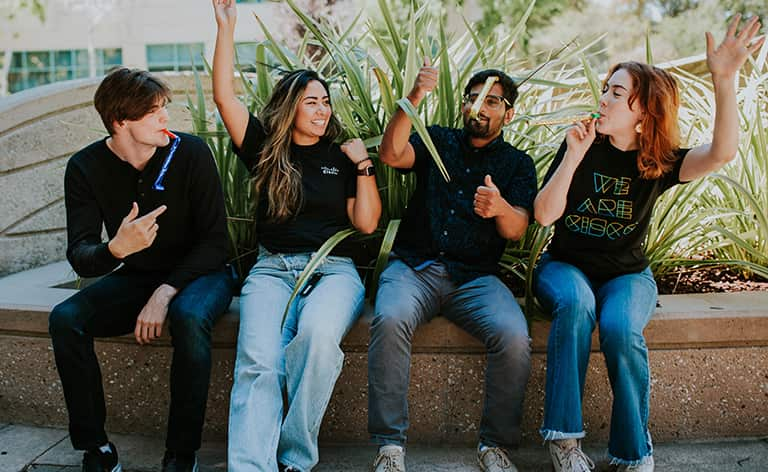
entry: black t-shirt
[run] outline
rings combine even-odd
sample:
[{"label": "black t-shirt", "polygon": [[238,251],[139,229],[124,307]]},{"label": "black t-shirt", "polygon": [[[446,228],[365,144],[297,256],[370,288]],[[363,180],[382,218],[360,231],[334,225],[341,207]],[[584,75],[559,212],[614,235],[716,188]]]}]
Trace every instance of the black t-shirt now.
[{"label": "black t-shirt", "polygon": [[[548,251],[553,257],[576,266],[591,278],[602,281],[625,274],[642,271],[649,264],[643,248],[654,204],[659,196],[666,190],[679,183],[679,171],[688,149],[677,150],[678,159],[669,172],[657,179],[649,180],[640,178],[636,163],[637,151],[622,151],[612,146],[607,136],[592,145],[575,172],[569,189],[564,214],[555,222],[555,232]],[[567,147],[563,142],[545,177],[542,186],[547,183],[563,159]]]},{"label": "black t-shirt", "polygon": [[[277,223],[269,220],[267,216],[268,203],[265,190],[260,192],[257,213],[257,231],[259,235],[259,242],[271,252],[289,253],[310,252],[315,251],[331,236],[339,231],[351,227],[347,211],[347,198],[355,198],[357,178],[355,166],[341,150],[339,145],[322,138],[318,143],[309,146],[291,145],[291,160],[299,166],[302,177],[303,204],[296,215],[287,221]],[[233,150],[253,175],[266,138],[264,128],[255,116],[250,115],[249,121],[242,145],[239,149],[233,145]],[[349,255],[345,245],[341,244],[333,253],[340,255]]]}]

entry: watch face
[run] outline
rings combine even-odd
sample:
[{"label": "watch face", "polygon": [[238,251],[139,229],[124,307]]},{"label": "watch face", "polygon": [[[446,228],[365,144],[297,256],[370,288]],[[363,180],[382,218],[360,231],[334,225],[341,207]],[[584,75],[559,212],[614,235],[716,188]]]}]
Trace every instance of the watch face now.
[{"label": "watch face", "polygon": [[374,176],[375,174],[375,167],[372,165],[369,166],[363,169],[359,169],[357,172],[358,175],[363,176]]}]

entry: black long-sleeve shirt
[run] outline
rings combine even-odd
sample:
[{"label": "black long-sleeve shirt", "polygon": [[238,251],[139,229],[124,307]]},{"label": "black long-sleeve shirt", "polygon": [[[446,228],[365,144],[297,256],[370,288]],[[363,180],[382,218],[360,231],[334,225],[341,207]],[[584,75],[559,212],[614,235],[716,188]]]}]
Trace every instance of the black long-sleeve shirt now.
[{"label": "black long-sleeve shirt", "polygon": [[[74,154],[68,162],[65,175],[65,196],[68,239],[67,258],[74,269],[81,276],[100,276],[112,271],[122,262],[130,270],[152,272],[166,272],[164,282],[180,290],[197,277],[222,268],[226,260],[228,248],[228,237],[223,195],[217,170],[209,148],[200,138],[184,133],[175,133],[182,138],[163,180],[164,190],[154,190],[153,186],[171,146],[159,148],[141,172],[109,150],[105,139],[95,142]],[[129,212],[134,201],[139,205],[139,217],[164,204],[168,209],[156,219],[159,229],[156,238],[151,246],[120,260],[113,256],[101,236],[103,224],[110,240],[114,237],[123,219]]]}]

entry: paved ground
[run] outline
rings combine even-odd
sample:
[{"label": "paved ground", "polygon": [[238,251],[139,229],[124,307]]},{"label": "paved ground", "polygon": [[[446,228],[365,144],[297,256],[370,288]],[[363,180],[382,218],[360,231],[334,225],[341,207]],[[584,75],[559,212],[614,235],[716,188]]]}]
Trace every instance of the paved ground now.
[{"label": "paved ground", "polygon": [[[658,472],[768,472],[768,437],[657,444],[655,454]],[[72,451],[66,430],[18,425],[0,424],[0,472],[74,472],[78,470],[82,454]],[[474,450],[466,447],[411,446],[408,450],[408,472],[478,472]],[[134,436],[114,435],[110,438],[117,444],[125,472],[134,472],[158,470],[158,463],[163,451],[162,439]],[[335,446],[321,448],[321,462],[314,470],[318,472],[337,472],[368,471],[376,449],[369,446]],[[513,459],[521,471],[550,471],[544,447],[535,445],[519,450]],[[218,472],[226,469],[225,444],[212,442],[204,444],[199,454],[203,472]],[[604,453],[603,445],[586,446],[587,452],[594,458],[602,458]],[[598,470],[607,470],[605,459],[598,462]]]}]

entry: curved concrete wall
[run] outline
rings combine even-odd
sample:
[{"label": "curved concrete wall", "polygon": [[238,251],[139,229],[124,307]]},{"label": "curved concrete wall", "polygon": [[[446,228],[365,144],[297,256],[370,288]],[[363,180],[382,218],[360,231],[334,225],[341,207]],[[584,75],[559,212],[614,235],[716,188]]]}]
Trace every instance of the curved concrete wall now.
[{"label": "curved concrete wall", "polygon": [[[86,145],[105,136],[106,132],[97,113],[93,107],[93,96],[101,78],[95,78],[57,83],[25,91],[0,100],[0,200],[0,276],[64,259],[66,244],[66,222],[63,195],[63,177],[67,159],[75,152]],[[194,93],[194,79],[188,74],[158,74],[171,85],[175,98],[169,107],[172,129],[187,131],[192,129],[191,116],[186,107],[186,93]],[[207,96],[210,96],[210,81],[205,77],[203,81]]]}]

